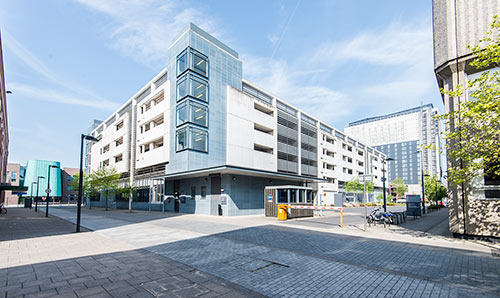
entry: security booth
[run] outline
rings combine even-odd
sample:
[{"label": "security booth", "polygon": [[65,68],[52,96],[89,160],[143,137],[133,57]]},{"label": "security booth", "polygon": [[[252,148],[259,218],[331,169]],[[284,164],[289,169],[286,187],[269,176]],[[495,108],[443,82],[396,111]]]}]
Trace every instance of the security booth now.
[{"label": "security booth", "polygon": [[421,199],[420,195],[407,195],[406,198],[406,203],[407,211],[406,209],[407,216],[414,216],[414,217],[418,216],[422,216],[422,212]]},{"label": "security booth", "polygon": [[[278,205],[285,204],[295,206],[314,206],[314,192],[311,187],[293,186],[288,185],[284,186],[268,186],[264,188],[265,212],[266,217],[278,217]],[[314,211],[311,209],[293,209],[287,208],[288,218],[312,217]]]}]

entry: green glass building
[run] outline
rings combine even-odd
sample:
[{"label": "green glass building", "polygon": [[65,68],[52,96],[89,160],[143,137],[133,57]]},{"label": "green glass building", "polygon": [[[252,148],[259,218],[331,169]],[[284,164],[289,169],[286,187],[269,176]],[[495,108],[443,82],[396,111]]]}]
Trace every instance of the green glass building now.
[{"label": "green glass building", "polygon": [[[53,161],[39,160],[29,160],[26,166],[24,182],[24,186],[28,187],[27,196],[46,196],[46,190],[48,186],[49,172],[49,166],[53,166],[50,169],[50,187],[51,191],[50,196],[53,197],[62,197],[62,186],[61,175],[60,162]],[[36,186],[39,180],[40,185]],[[53,167],[56,166],[57,168]]]}]

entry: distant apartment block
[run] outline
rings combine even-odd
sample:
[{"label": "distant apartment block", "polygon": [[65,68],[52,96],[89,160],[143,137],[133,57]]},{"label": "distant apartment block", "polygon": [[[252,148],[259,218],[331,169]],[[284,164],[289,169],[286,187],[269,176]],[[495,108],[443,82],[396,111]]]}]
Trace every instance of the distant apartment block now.
[{"label": "distant apartment block", "polygon": [[[441,143],[440,128],[439,121],[433,118],[440,113],[431,103],[423,106],[381,116],[372,117],[350,123],[344,130],[346,134],[355,138],[379,150],[396,161],[387,163],[388,182],[400,177],[408,184],[419,184],[421,179],[421,171],[422,167],[426,173],[432,175],[436,174],[440,175],[442,158],[440,153]],[[422,149],[422,146],[426,146],[431,144],[434,145],[434,149]],[[422,155],[416,152],[422,150]]]},{"label": "distant apartment block", "polygon": [[[22,186],[24,181],[24,167],[19,164],[13,163],[8,163],[7,168],[6,178],[5,182],[13,186]],[[25,192],[13,190],[5,190],[5,205],[17,205],[19,202],[19,195]]]},{"label": "distant apartment block", "polygon": [[[264,213],[264,187],[280,185],[301,185],[313,188],[314,196],[308,199],[299,193],[290,200],[298,203],[313,200],[315,204],[333,204],[333,196],[342,192],[346,182],[366,173],[373,173],[377,190],[381,187],[381,160],[386,156],[381,152],[345,135],[335,128],[242,78],[242,65],[237,52],[191,23],[175,39],[168,52],[167,68],[163,70],[90,133],[101,141],[89,145],[88,159],[90,171],[95,171],[102,167],[114,167],[121,175],[123,184],[132,184],[140,188],[133,203],[133,208],[147,208],[147,203],[161,201],[164,196],[170,198],[165,203],[167,210],[188,213],[233,215]],[[119,195],[115,204],[119,208],[126,208],[129,204]]]}]

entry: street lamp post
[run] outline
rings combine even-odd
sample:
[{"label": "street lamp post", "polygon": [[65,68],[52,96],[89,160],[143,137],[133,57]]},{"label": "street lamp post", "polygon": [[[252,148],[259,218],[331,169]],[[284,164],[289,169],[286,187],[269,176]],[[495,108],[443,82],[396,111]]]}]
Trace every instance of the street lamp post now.
[{"label": "street lamp post", "polygon": [[84,139],[88,140],[98,142],[99,140],[93,136],[81,134],[81,146],[80,159],[79,180],[78,196],[77,205],[77,217],[76,232],[80,232],[81,210],[82,192],[83,194],[82,186],[83,188],[83,149]]},{"label": "street lamp post", "polygon": [[46,206],[46,212],[45,217],[48,217],[49,204],[50,192],[50,173],[51,168],[59,168],[59,166],[55,165],[49,165],[48,170],[48,181],[47,188],[46,193],[47,191]]},{"label": "street lamp post", "polygon": [[38,183],[34,181],[33,181],[31,185],[31,198],[32,202],[30,204],[30,208],[31,210],[31,206],[33,202],[33,190],[34,186],[33,185]]},{"label": "street lamp post", "polygon": [[424,181],[424,177],[423,160],[423,152],[420,150],[419,150],[414,153],[420,153],[420,158],[421,172],[421,176],[422,194],[422,214],[425,214],[425,192]]},{"label": "street lamp post", "polygon": [[382,171],[383,175],[382,179],[383,185],[383,202],[384,212],[387,212],[386,199],[386,192],[385,183],[386,179],[385,174],[386,170],[385,169],[385,163],[388,161],[392,161],[395,159],[388,157],[390,158],[387,158],[383,159],[383,167]]},{"label": "street lamp post", "polygon": [[43,176],[38,176],[37,179],[37,188],[35,202],[35,212],[38,212],[38,199],[39,187],[40,183],[39,180],[40,178],[45,179],[45,177]]}]

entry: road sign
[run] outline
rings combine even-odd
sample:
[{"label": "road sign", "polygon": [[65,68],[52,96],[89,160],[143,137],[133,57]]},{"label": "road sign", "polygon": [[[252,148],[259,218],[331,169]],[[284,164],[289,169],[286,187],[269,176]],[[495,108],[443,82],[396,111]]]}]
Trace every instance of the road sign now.
[{"label": "road sign", "polygon": [[46,199],[46,197],[42,197],[42,200],[45,201]]},{"label": "road sign", "polygon": [[387,179],[384,177],[382,177],[381,180],[383,182],[385,182]]},{"label": "road sign", "polygon": [[52,193],[51,192],[51,188],[50,190],[49,188],[44,191],[48,194]]},{"label": "road sign", "polygon": [[273,199],[273,198],[272,194],[269,194],[268,197],[268,201],[272,201]]},{"label": "road sign", "polygon": [[361,175],[358,177],[360,182],[372,182],[373,180],[373,175]]}]

